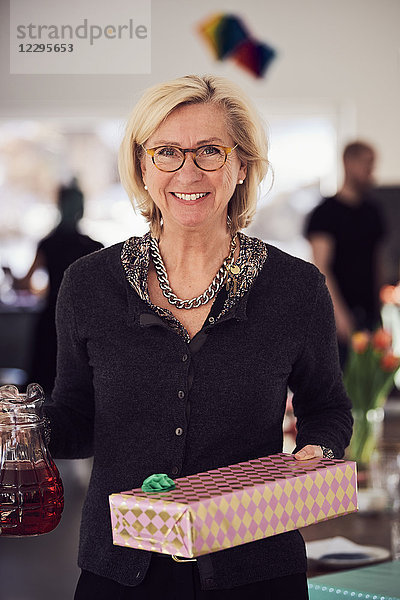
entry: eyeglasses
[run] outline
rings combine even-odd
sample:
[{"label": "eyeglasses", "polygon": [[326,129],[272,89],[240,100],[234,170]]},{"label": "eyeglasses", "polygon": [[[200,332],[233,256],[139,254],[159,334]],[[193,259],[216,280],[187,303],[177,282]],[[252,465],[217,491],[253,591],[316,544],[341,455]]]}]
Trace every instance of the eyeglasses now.
[{"label": "eyeglasses", "polygon": [[239,145],[237,144],[233,147],[228,147],[216,145],[206,145],[193,149],[185,149],[175,146],[162,146],[148,149],[141,145],[147,154],[151,157],[154,164],[159,170],[166,172],[173,172],[179,170],[185,163],[187,153],[193,154],[193,160],[196,166],[202,170],[207,171],[215,171],[224,166],[228,155]]}]

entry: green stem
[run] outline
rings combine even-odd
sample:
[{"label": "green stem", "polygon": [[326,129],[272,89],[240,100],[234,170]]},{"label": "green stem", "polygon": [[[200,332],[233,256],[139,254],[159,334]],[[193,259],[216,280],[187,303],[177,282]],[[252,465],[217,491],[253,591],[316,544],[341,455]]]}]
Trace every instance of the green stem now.
[{"label": "green stem", "polygon": [[348,456],[351,460],[355,460],[360,466],[367,467],[370,462],[372,454],[376,446],[380,423],[374,420],[370,421],[367,418],[367,411],[355,410],[354,413],[354,428],[352,437],[348,452]]}]

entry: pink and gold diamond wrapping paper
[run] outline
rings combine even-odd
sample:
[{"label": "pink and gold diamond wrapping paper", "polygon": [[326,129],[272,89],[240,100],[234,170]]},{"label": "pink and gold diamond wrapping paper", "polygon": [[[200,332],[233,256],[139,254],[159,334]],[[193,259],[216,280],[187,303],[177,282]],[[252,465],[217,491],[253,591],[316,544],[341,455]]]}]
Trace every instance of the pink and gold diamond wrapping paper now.
[{"label": "pink and gold diamond wrapping paper", "polygon": [[356,466],[354,462],[335,459],[316,459],[300,462],[291,455],[282,453],[180,478],[175,480],[176,489],[167,492],[145,493],[140,488],[110,495],[111,520],[114,544],[191,558],[253,541],[356,511],[357,501]]}]

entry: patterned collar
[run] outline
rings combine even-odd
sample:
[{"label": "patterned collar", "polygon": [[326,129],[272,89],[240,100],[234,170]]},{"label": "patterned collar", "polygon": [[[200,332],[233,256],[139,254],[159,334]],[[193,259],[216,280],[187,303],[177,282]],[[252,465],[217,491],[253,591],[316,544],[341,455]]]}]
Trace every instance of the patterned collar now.
[{"label": "patterned collar", "polygon": [[[157,314],[168,321],[169,325],[178,333],[184,337],[186,341],[190,343],[190,337],[187,331],[180,322],[169,310],[153,305],[150,299],[147,281],[150,259],[150,231],[142,237],[131,237],[123,243],[121,254],[121,260],[127,280],[142,300]],[[240,249],[239,256],[236,264],[242,269],[237,278],[237,284],[236,293],[234,293],[233,286],[229,286],[229,290],[221,311],[215,319],[215,323],[232,308],[249,291],[263,266],[268,254],[267,245],[259,239],[249,237],[239,231]]]}]

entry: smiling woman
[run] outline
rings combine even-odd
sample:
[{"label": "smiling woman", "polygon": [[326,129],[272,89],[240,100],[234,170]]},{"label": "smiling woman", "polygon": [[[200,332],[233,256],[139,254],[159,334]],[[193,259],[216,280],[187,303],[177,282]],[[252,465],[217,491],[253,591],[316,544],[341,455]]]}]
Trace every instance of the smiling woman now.
[{"label": "smiling woman", "polygon": [[[232,139],[227,129],[223,111],[218,106],[203,104],[187,105],[177,108],[167,117],[146,142],[146,146],[155,149],[152,159],[148,156],[151,150],[142,157],[141,166],[143,181],[147,183],[148,193],[162,216],[164,233],[169,229],[190,227],[192,231],[221,231],[227,233],[228,204],[231,199],[240,180],[245,180],[248,165],[240,160]],[[224,148],[209,144],[204,146],[204,139],[210,141],[224,140]],[[160,140],[177,140],[180,145],[175,149],[172,141],[160,148]]]},{"label": "smiling woman", "polygon": [[[161,215],[151,196],[145,189],[141,170],[144,150],[167,145],[177,146],[181,149],[194,148],[207,144],[214,144],[231,147],[237,145],[235,150],[236,158],[246,166],[247,172],[242,188],[234,188],[229,206],[228,214],[231,220],[233,231],[246,227],[254,215],[256,208],[258,185],[268,170],[267,145],[263,123],[247,97],[238,87],[228,80],[221,78],[188,76],[149,89],[143,96],[131,114],[120,150],[119,165],[121,180],[132,202],[136,203],[145,217],[149,220],[152,233],[159,237]],[[182,144],[185,127],[189,122],[192,127],[197,124],[198,134],[195,144]],[[178,132],[174,126],[178,119],[173,115],[179,110],[186,122],[180,124],[181,140],[176,139]],[[167,134],[171,129],[174,135],[166,138],[163,132]],[[201,123],[196,122],[198,115],[201,119]],[[174,119],[167,124],[169,117]],[[217,126],[218,132],[213,128]]]},{"label": "smiling woman", "polygon": [[189,76],[148,89],[132,113],[120,151],[119,162],[121,178],[130,198],[149,222],[150,231],[142,237],[134,237],[77,262],[67,272],[58,298],[58,371],[52,404],[46,410],[52,431],[50,449],[53,456],[80,457],[94,451],[93,473],[83,513],[79,562],[82,569],[74,600],[122,597],[135,599],[212,598],[233,600],[245,597],[302,600],[307,598],[305,549],[300,533],[293,531],[204,556],[186,565],[148,551],[113,546],[108,509],[108,495],[138,486],[153,473],[164,473],[172,479],[272,454],[282,451],[282,426],[288,386],[292,389],[298,432],[295,459],[342,455],[351,435],[351,414],[338,363],[333,310],[323,277],[316,268],[240,231],[249,224],[255,211],[258,185],[268,169],[267,146],[263,126],[247,98],[235,85],[223,78]]}]

